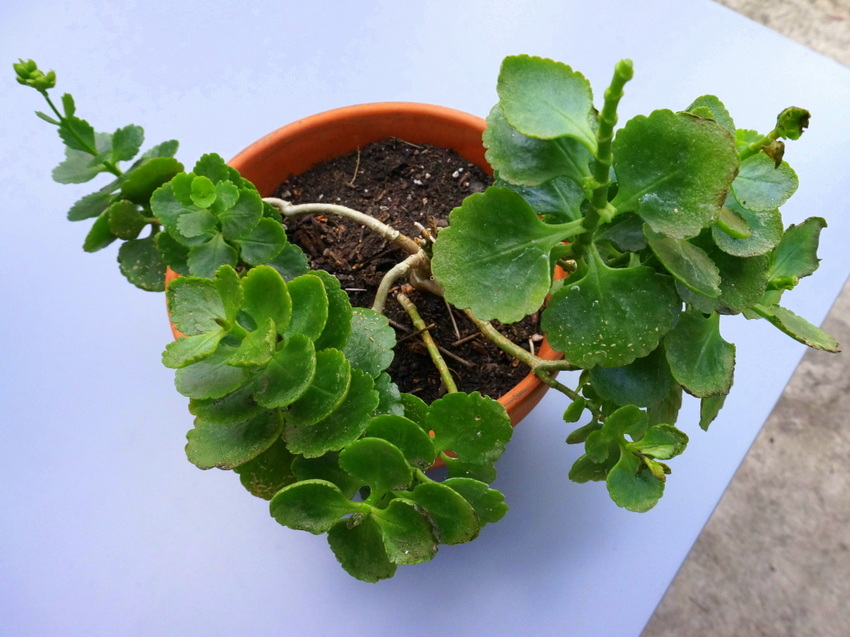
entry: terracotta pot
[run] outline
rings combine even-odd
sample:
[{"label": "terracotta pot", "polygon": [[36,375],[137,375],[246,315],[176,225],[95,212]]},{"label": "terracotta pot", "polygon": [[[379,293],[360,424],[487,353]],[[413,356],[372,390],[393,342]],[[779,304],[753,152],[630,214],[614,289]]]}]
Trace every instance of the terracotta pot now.
[{"label": "terracotta pot", "polygon": [[[271,196],[282,182],[291,176],[302,173],[321,163],[356,150],[370,143],[389,137],[395,137],[417,144],[426,143],[451,149],[488,172],[492,172],[485,159],[481,136],[487,124],[484,119],[449,108],[425,104],[388,102],[343,107],[311,116],[282,127],[258,140],[234,157],[229,163],[256,186],[262,196]],[[508,410],[513,426],[525,417],[544,395],[548,387],[530,373],[510,391],[498,400]],[[553,360],[559,357],[544,340],[537,355]],[[169,270],[166,282],[177,276]]]}]

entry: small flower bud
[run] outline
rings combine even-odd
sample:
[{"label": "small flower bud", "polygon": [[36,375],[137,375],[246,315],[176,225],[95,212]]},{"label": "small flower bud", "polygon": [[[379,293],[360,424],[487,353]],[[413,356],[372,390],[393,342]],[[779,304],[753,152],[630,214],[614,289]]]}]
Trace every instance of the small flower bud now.
[{"label": "small flower bud", "polygon": [[46,74],[38,69],[36,63],[32,60],[25,61],[21,59],[18,63],[12,64],[17,76],[17,81],[21,84],[30,86],[39,91],[43,92],[54,87],[56,80],[55,71],[50,71]]}]

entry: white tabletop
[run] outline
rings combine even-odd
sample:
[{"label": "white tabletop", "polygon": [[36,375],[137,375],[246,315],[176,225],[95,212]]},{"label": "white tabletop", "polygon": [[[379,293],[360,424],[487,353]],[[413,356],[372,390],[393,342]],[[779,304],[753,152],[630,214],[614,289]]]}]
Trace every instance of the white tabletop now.
[{"label": "white tabletop", "polygon": [[506,54],[525,53],[554,57],[587,74],[600,97],[617,59],[632,57],[637,72],[622,103],[622,118],[657,108],[683,108],[702,93],[718,94],[741,127],[769,130],[780,109],[795,104],[812,110],[811,128],[785,155],[802,179],[798,195],[782,210],[787,224],[820,214],[830,221],[822,236],[820,272],[786,297],[791,308],[819,323],[850,272],[850,257],[840,244],[850,236],[846,162],[850,81],[849,70],[706,0],[479,2],[226,2],[15,0],[0,7],[0,132],[2,212],[0,296],[2,307],[0,539],[0,633],[11,636],[188,635],[566,635],[623,637],[640,633],[757,434],[804,350],[762,321],[727,320],[723,335],[738,344],[737,382],[726,408],[707,435],[696,427],[694,400],[682,418],[692,443],[684,456],[673,461],[665,497],[647,514],[631,514],[610,503],[603,484],[575,485],[566,476],[580,449],[563,445],[565,397],[550,394],[518,429],[497,468],[511,511],[470,545],[443,548],[430,564],[400,568],[395,578],[372,586],[342,572],[323,538],[282,528],[269,517],[266,502],[248,496],[232,473],[197,470],[182,451],[192,420],[159,357],[170,336],[162,296],[138,291],[122,281],[112,249],[90,256],[79,250],[88,225],[65,222],[66,210],[87,188],[54,185],[49,172],[63,155],[56,133],[34,117],[40,96],[15,84],[10,63],[23,56],[59,72],[58,92],[73,92],[80,114],[102,131],[133,123],[144,126],[150,143],[177,137],[187,166],[210,150],[229,157],[270,130],[311,113],[354,103],[391,100],[431,102],[485,116],[494,101],[497,66]]}]

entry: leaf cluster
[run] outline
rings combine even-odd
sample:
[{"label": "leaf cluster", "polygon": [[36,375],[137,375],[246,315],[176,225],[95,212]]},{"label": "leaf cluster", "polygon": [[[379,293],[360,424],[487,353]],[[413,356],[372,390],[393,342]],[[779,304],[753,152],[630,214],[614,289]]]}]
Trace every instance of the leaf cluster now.
[{"label": "leaf cluster", "polygon": [[[615,132],[617,105],[633,70],[628,60],[618,64],[600,112],[594,108],[590,84],[581,74],[560,62],[525,55],[505,58],[498,79],[499,102],[490,113],[484,141],[497,183],[486,191],[469,197],[451,213],[449,227],[441,232],[434,247],[433,272],[450,302],[485,320],[512,322],[538,311],[550,344],[575,368],[585,370],[566,421],[575,422],[588,413],[591,421],[570,436],[569,442],[584,442],[586,450],[570,474],[578,481],[606,480],[614,502],[632,510],[650,509],[661,495],[667,469],[654,459],[667,459],[683,451],[688,438],[674,427],[684,391],[702,400],[700,425],[705,429],[715,417],[732,385],[736,348],[720,336],[719,316],[737,314],[766,320],[797,340],[823,350],[838,351],[835,340],[779,304],[783,293],[816,270],[819,233],[826,223],[817,216],[785,229],[779,209],[798,189],[797,175],[784,159],[783,139],[797,139],[808,124],[808,112],[798,108],[784,109],[769,134],[737,129],[723,103],[713,95],[702,96],[681,111],[661,110],[635,117]],[[670,438],[676,453],[665,456],[646,452],[647,445]],[[556,264],[572,273],[560,282],[553,275]]]}]

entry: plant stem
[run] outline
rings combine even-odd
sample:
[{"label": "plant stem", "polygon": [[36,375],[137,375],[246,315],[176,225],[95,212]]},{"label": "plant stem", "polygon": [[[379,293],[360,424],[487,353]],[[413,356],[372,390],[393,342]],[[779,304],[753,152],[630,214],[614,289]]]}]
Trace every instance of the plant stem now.
[{"label": "plant stem", "polygon": [[436,344],[428,331],[426,323],[420,316],[416,307],[404,293],[398,293],[397,299],[410,317],[416,330],[421,331],[420,335],[448,393],[456,393],[458,390],[450,371],[443,358]]},{"label": "plant stem", "polygon": [[623,89],[625,85],[633,76],[633,65],[631,60],[621,60],[616,66],[611,83],[604,95],[604,104],[599,116],[599,127],[597,133],[597,150],[593,170],[593,176],[595,184],[590,202],[590,208],[583,221],[583,225],[586,231],[577,242],[584,244],[589,243],[590,235],[600,223],[610,221],[613,212],[608,201],[608,192],[610,184],[610,171],[613,160],[611,148],[614,132],[614,127],[618,121],[617,110],[620,101],[624,94]]},{"label": "plant stem", "polygon": [[417,253],[410,255],[404,260],[394,266],[385,274],[380,283],[371,309],[382,314],[385,308],[386,300],[388,294],[395,281],[406,275],[413,269],[427,267],[430,262],[424,251],[420,249]]},{"label": "plant stem", "polygon": [[743,148],[738,152],[740,161],[743,161],[748,158],[759,153],[763,147],[768,146],[779,138],[779,135],[776,129],[774,129],[764,137],[757,141],[749,144]]},{"label": "plant stem", "polygon": [[420,245],[399,231],[370,216],[358,211],[344,206],[333,204],[312,203],[295,205],[279,198],[267,197],[264,201],[274,206],[288,219],[310,214],[330,214],[344,217],[352,220],[366,227],[385,239],[397,245],[409,254],[414,255],[421,251]]}]

